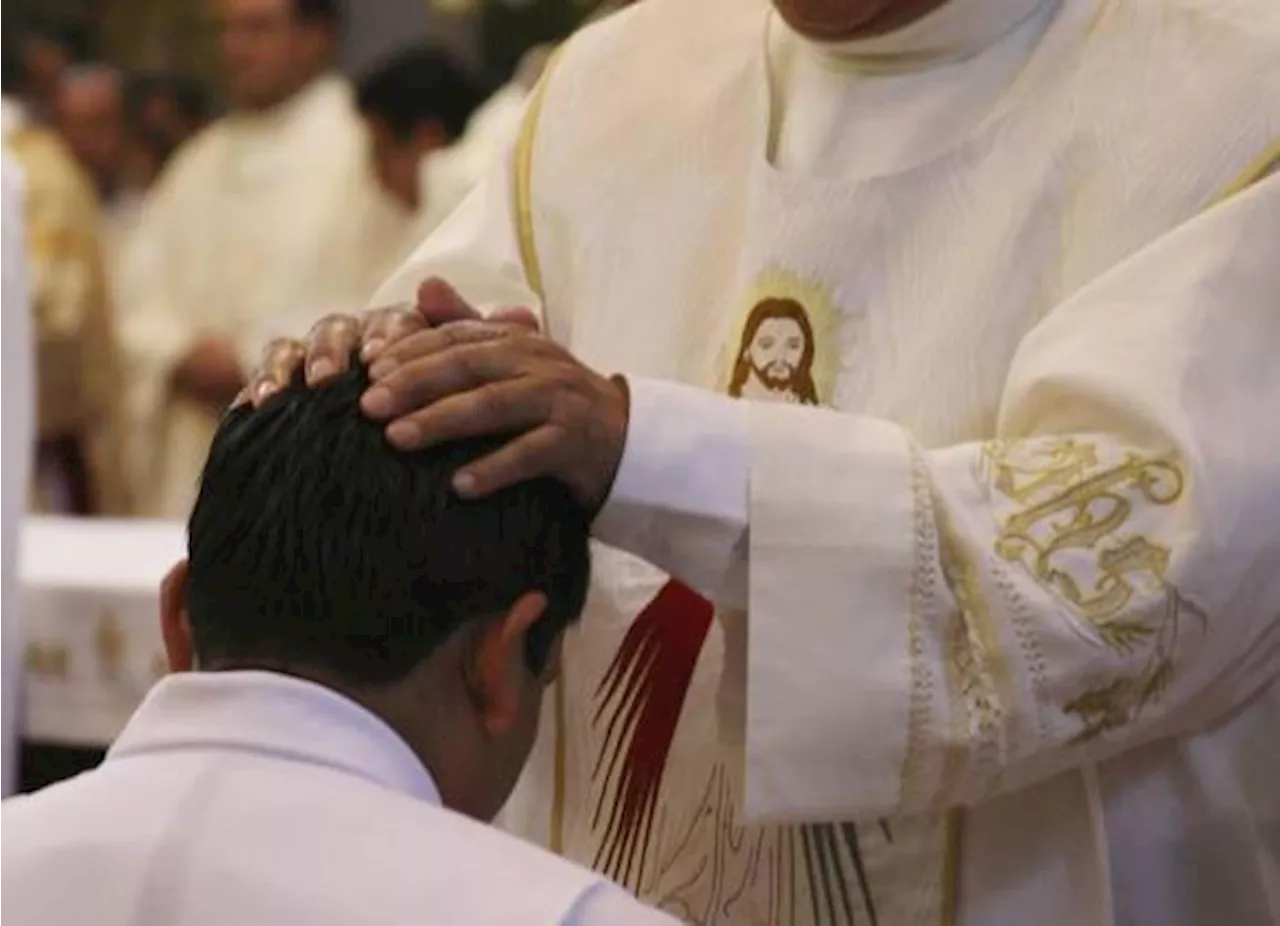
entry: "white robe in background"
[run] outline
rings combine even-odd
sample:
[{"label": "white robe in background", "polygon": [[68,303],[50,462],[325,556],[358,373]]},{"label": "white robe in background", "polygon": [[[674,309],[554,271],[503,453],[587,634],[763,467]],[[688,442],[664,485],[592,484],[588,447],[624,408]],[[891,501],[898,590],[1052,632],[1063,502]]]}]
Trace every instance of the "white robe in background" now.
[{"label": "white robe in background", "polygon": [[444,808],[432,778],[405,742],[379,718],[331,690],[279,674],[245,671],[178,674],[158,683],[96,770],[2,805],[4,922],[10,926],[92,923],[96,926],[322,926],[358,923],[467,926],[673,926],[671,919],[645,907],[596,875],[495,829]]},{"label": "white robe in background", "polygon": [[420,210],[420,230],[425,237],[450,215],[510,147],[518,132],[530,90],[515,80],[501,88],[479,106],[468,121],[465,131],[453,144],[433,152],[422,160],[419,172]]},{"label": "white robe in background", "polygon": [[799,39],[759,0],[648,0],[575,35],[548,73],[513,153],[374,299],[406,299],[426,274],[442,274],[482,307],[540,303],[549,333],[598,370],[629,375],[632,410],[626,452],[596,532],[601,541],[588,610],[569,644],[542,751],[506,819],[695,924],[769,924],[1265,926],[1280,917],[1280,449],[1280,175],[1280,34],[1280,9],[1268,0],[956,0],[902,32],[832,50]]},{"label": "white robe in background", "polygon": [[336,265],[329,259],[336,228],[353,221],[365,208],[363,197],[378,195],[366,162],[366,137],[346,83],[336,76],[322,76],[272,111],[257,114],[237,113],[215,122],[180,149],[149,196],[126,258],[128,266],[117,315],[129,362],[133,445],[146,455],[134,467],[145,495],[140,508],[148,515],[186,517],[214,427],[222,411],[171,394],[169,386],[174,365],[205,335],[233,339],[247,369],[257,358],[264,339],[288,321],[337,308],[326,303],[306,312],[319,291],[362,300],[367,294],[350,277],[368,271],[352,261]]},{"label": "white robe in background", "polygon": [[3,463],[0,487],[0,581],[3,589],[0,601],[0,628],[3,663],[0,667],[0,711],[0,796],[10,795],[18,783],[21,681],[23,668],[22,593],[18,572],[20,528],[26,509],[35,437],[34,385],[32,323],[25,250],[21,168],[6,152],[3,156],[2,197],[3,222],[2,301],[3,324],[0,332],[3,409]]}]

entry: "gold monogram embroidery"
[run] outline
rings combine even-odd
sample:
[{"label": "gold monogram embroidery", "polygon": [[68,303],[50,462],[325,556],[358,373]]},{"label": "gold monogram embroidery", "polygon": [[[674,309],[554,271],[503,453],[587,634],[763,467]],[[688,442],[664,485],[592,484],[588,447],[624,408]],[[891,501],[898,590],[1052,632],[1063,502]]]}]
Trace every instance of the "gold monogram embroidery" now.
[{"label": "gold monogram embroidery", "polygon": [[125,645],[124,634],[114,613],[108,610],[100,615],[95,628],[95,648],[104,673],[108,680],[114,681],[120,678],[123,665]]},{"label": "gold monogram embroidery", "polygon": [[[1146,705],[1160,696],[1173,676],[1176,642],[1184,614],[1192,613],[1206,626],[1205,614],[1179,594],[1167,577],[1171,550],[1144,535],[1123,533],[1138,506],[1173,506],[1182,496],[1186,483],[1181,469],[1169,459],[1127,453],[1117,465],[1101,467],[1097,444],[1065,438],[1039,446],[993,442],[984,449],[996,492],[1023,507],[1002,521],[995,544],[995,553],[1007,561],[1019,563],[1094,629],[1107,647],[1129,657],[1142,647],[1150,650],[1137,672],[1108,679],[1066,702],[1062,708],[1080,719],[1084,727],[1076,739],[1087,739],[1130,722]],[[1165,601],[1154,620],[1140,602],[1154,595]]]},{"label": "gold monogram embroidery", "polygon": [[32,642],[27,647],[25,657],[26,669],[35,675],[42,675],[63,680],[67,678],[70,660],[68,648],[63,644]]}]

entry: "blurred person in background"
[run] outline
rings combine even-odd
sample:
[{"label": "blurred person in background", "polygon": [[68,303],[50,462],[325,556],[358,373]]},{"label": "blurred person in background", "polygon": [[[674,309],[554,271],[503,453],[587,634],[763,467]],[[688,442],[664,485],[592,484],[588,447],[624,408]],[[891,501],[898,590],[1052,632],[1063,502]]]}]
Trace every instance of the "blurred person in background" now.
[{"label": "blurred person in background", "polygon": [[21,74],[9,64],[17,57],[4,54],[3,146],[23,171],[26,257],[36,345],[38,439],[33,503],[37,510],[71,514],[124,514],[130,510],[130,496],[122,464],[122,396],[119,354],[112,326],[111,307],[99,238],[99,211],[93,185],[56,134],[31,120],[28,109],[15,94]]},{"label": "blurred person in background", "polygon": [[[399,53],[373,69],[358,82],[357,103],[369,133],[371,163],[382,188],[414,221],[407,227],[410,234],[398,258],[393,258],[385,269],[388,274],[420,239],[440,222],[470,189],[432,189],[422,182],[429,176],[425,165],[434,158],[447,158],[452,145],[461,137],[479,97],[473,83],[445,51],[431,48],[418,48]],[[380,270],[369,291],[386,276]]]},{"label": "blurred person in background", "polygon": [[161,72],[147,72],[135,75],[129,84],[127,96],[127,119],[130,142],[130,159],[129,172],[135,183],[143,189],[150,188],[174,152],[186,141],[207,125],[213,115],[212,101],[206,88],[196,79],[176,74]]},{"label": "blurred person in background", "polygon": [[7,91],[22,99],[27,109],[27,117],[34,122],[44,122],[49,118],[59,83],[66,70],[84,57],[84,38],[79,31],[54,17],[35,15],[26,17],[13,25],[14,35],[11,45],[6,45],[6,54],[12,54],[18,82]]},{"label": "blurred person in background", "polygon": [[18,574],[18,549],[28,489],[35,432],[32,324],[25,251],[21,167],[4,151],[2,174],[2,264],[0,274],[2,323],[0,327],[0,392],[3,398],[3,465],[0,471],[0,625],[3,660],[0,674],[3,686],[0,695],[0,798],[13,793],[18,775],[19,704],[23,658],[22,597]]},{"label": "blurred person in background", "polygon": [[130,367],[129,405],[133,446],[146,447],[145,459],[132,464],[145,514],[183,517],[192,501],[201,462],[222,410],[243,384],[245,371],[275,319],[309,301],[333,223],[350,220],[352,197],[381,195],[365,166],[365,135],[347,83],[331,70],[339,39],[338,4],[332,0],[219,0],[221,51],[231,112],[209,125],[177,153],[154,188],[131,247],[120,321]]},{"label": "blurred person in background", "polygon": [[53,99],[52,123],[96,188],[102,213],[102,242],[109,272],[113,271],[139,219],[142,193],[129,175],[129,136],[126,120],[126,83],[124,75],[114,68],[99,63],[70,67],[59,80]]}]

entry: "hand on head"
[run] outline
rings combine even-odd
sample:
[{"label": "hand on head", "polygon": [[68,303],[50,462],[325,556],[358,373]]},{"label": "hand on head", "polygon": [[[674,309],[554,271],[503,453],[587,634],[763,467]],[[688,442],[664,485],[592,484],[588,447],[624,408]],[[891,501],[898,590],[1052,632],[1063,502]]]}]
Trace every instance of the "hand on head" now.
[{"label": "hand on head", "polygon": [[416,306],[375,309],[361,316],[331,315],[318,322],[303,341],[283,339],[272,342],[236,405],[250,400],[256,406],[286,386],[304,363],[307,383],[315,388],[346,371],[353,350],[370,366],[371,386],[360,401],[364,413],[374,419],[387,421],[387,438],[397,447],[409,451],[477,435],[510,434],[512,439],[495,452],[460,469],[455,479],[455,489],[465,496],[482,496],[530,478],[550,475],[569,485],[582,503],[594,509],[604,502],[616,472],[626,437],[628,398],[624,382],[595,373],[554,342],[539,333],[536,316],[526,308],[501,309],[484,318],[444,281],[432,278],[420,286]]}]

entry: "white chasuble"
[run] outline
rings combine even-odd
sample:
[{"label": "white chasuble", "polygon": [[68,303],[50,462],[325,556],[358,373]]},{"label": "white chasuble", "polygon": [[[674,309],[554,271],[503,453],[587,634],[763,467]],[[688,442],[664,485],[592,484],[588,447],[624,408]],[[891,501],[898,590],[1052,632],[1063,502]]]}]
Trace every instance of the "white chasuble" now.
[{"label": "white chasuble", "polygon": [[[886,161],[874,97],[901,95],[909,112],[930,88],[915,77],[849,73],[851,126],[866,137],[834,162],[785,137],[787,122],[823,120],[787,98],[775,18],[763,3],[650,0],[571,39],[533,97],[519,144],[374,300],[408,299],[425,276],[442,275],[478,306],[541,305],[548,333],[597,370],[626,373],[632,384],[631,432],[612,496],[598,519],[593,591],[580,627],[570,635],[539,753],[506,813],[506,823],[627,884],[643,898],[695,924],[1267,923],[1280,906],[1276,877],[1280,747],[1265,732],[1280,714],[1277,556],[1280,379],[1267,359],[1280,349],[1277,240],[1279,103],[1259,90],[1280,80],[1277,21],[1204,2],[1003,2],[1012,18],[987,47],[942,54],[936,83],[970,82],[966,121],[920,106],[910,146]],[[1200,918],[1208,897],[1221,919]]]}]

